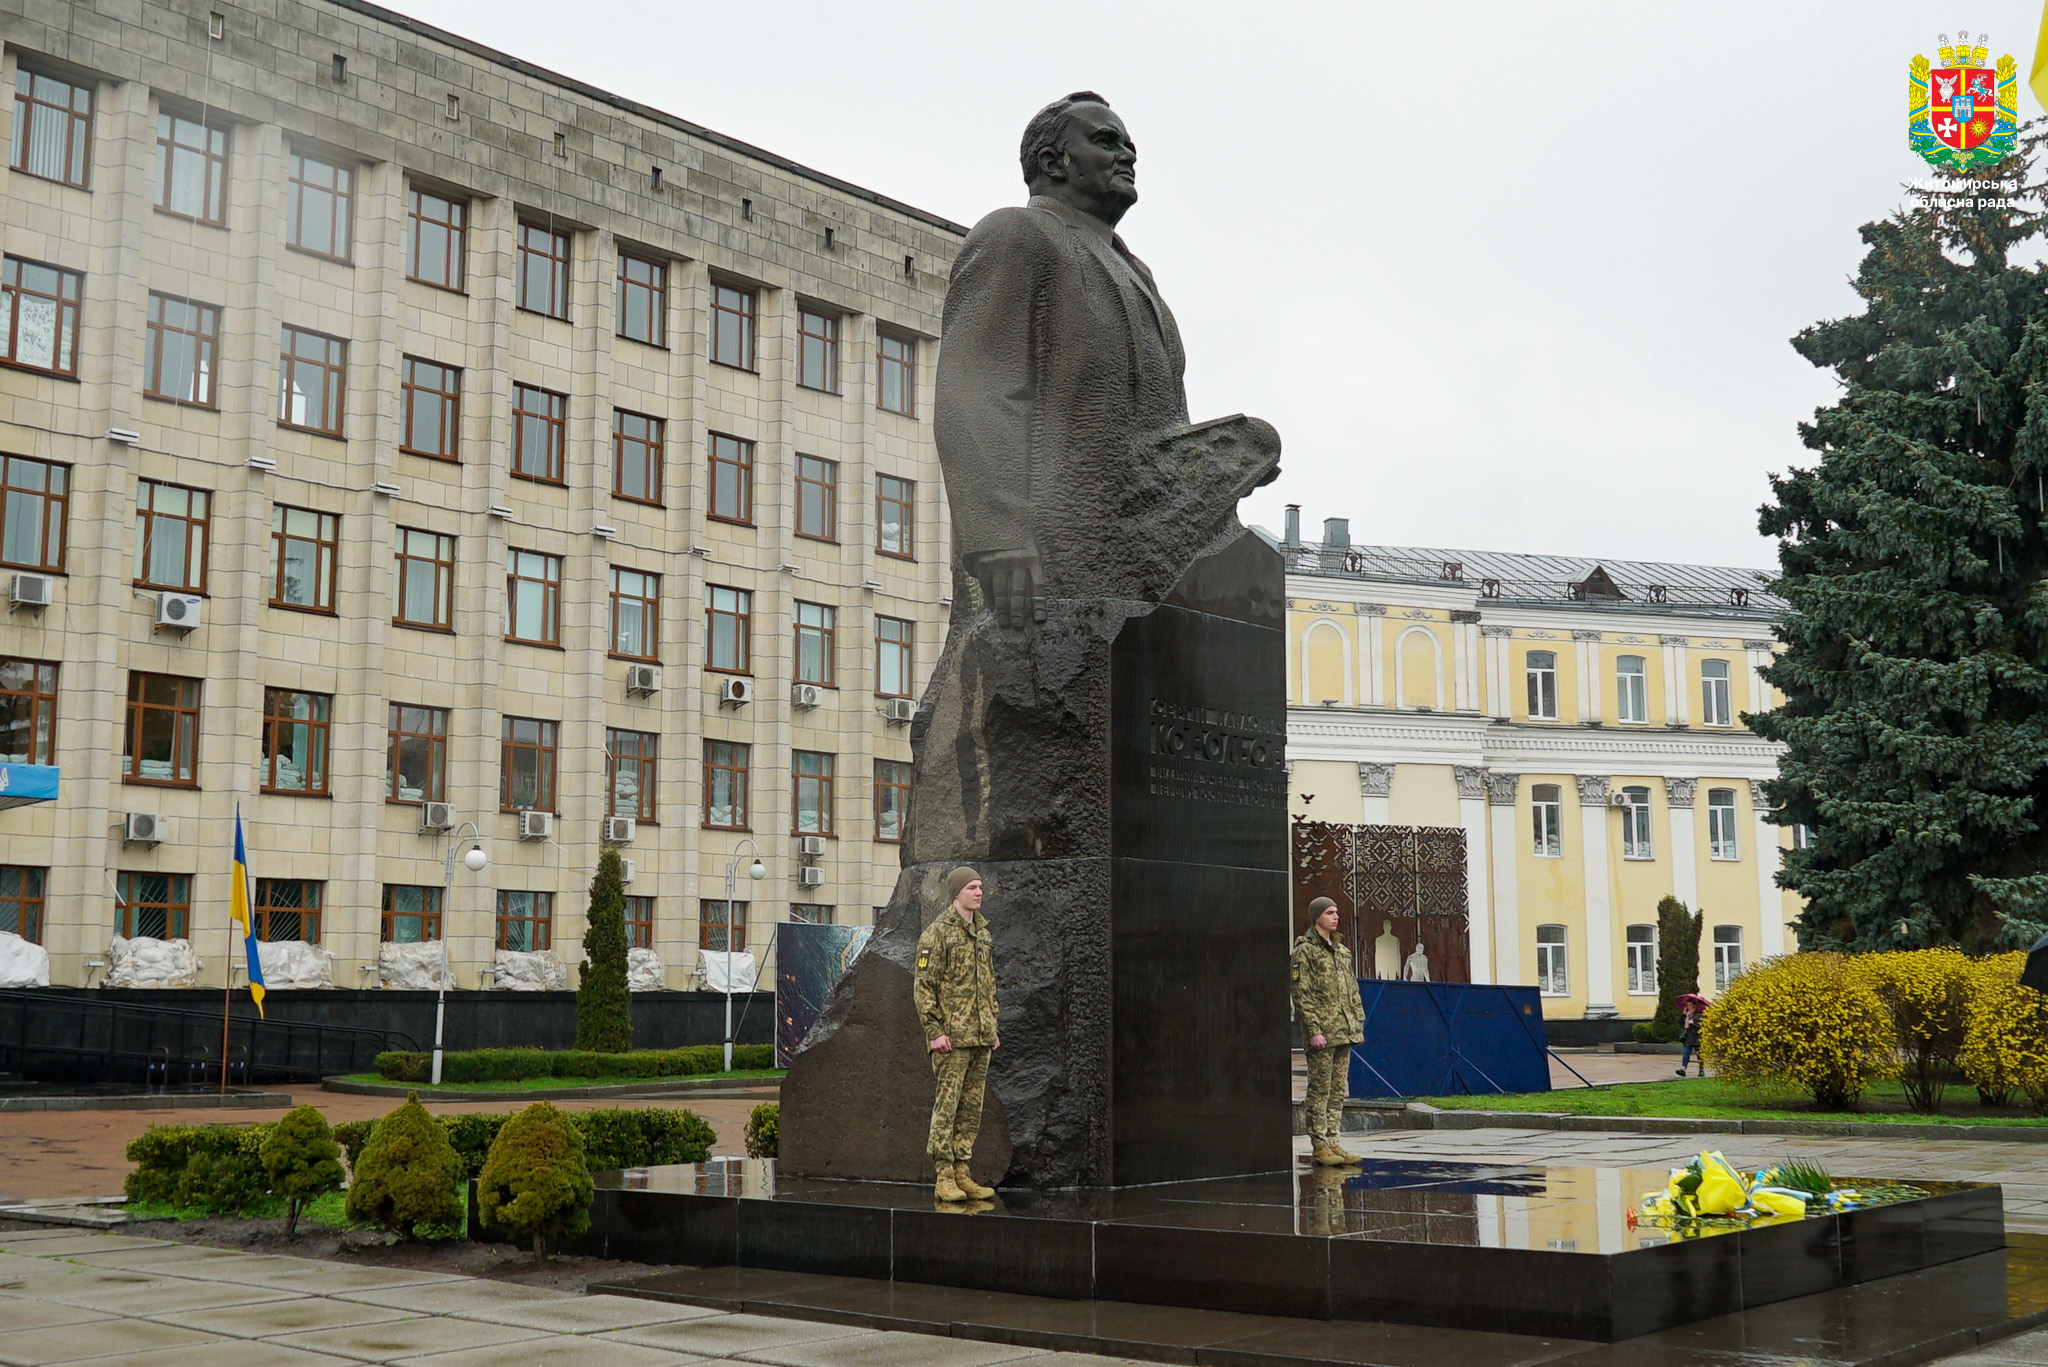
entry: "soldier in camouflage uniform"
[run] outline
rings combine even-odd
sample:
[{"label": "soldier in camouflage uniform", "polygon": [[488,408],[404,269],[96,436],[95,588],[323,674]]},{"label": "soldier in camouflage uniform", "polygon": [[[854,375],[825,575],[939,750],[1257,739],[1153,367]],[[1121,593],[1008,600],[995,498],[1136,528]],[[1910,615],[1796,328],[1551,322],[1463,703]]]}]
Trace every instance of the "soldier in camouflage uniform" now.
[{"label": "soldier in camouflage uniform", "polygon": [[1312,925],[1294,943],[1291,955],[1294,1008],[1304,1036],[1307,1071],[1307,1086],[1304,1109],[1315,1164],[1341,1166],[1361,1161],[1338,1144],[1351,1045],[1362,1042],[1364,1013],[1351,951],[1337,932],[1339,913],[1333,900],[1324,896],[1311,903]]},{"label": "soldier in camouflage uniform", "polygon": [[920,936],[916,960],[914,1002],[926,1036],[937,1087],[927,1147],[935,1166],[935,1195],[943,1202],[990,1199],[995,1190],[972,1180],[968,1167],[979,1128],[990,1052],[999,1045],[991,938],[980,909],[984,887],[979,874],[961,866],[949,872],[946,885],[950,904]]}]

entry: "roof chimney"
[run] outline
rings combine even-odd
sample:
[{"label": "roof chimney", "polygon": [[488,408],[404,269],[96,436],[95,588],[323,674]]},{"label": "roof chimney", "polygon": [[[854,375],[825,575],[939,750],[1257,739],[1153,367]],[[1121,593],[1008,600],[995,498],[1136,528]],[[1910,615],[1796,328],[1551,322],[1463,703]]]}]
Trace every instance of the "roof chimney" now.
[{"label": "roof chimney", "polygon": [[1350,545],[1347,518],[1326,518],[1324,522],[1324,532],[1323,543],[1324,549],[1343,548],[1348,549]]},{"label": "roof chimney", "polygon": [[1283,545],[1289,547],[1300,546],[1300,504],[1289,504],[1285,507]]}]

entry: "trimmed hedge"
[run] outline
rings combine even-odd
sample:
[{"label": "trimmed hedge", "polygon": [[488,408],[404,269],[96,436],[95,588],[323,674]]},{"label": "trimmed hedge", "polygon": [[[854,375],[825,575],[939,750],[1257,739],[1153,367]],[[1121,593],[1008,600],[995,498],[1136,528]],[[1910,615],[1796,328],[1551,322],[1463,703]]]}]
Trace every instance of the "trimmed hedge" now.
[{"label": "trimmed hedge", "polygon": [[[702,1045],[664,1050],[639,1050],[622,1053],[514,1048],[450,1052],[443,1055],[443,1081],[449,1083],[520,1081],[552,1077],[567,1078],[615,1077],[644,1078],[675,1077],[716,1073],[723,1069],[723,1045]],[[385,1081],[420,1085],[431,1077],[431,1055],[425,1052],[391,1051],[376,1055],[375,1070]],[[774,1067],[772,1044],[734,1045],[734,1067],[743,1071]]]},{"label": "trimmed hedge", "polygon": [[216,1214],[234,1214],[260,1203],[270,1192],[260,1151],[273,1126],[269,1123],[246,1125],[180,1125],[151,1127],[127,1145],[126,1157],[138,1166],[125,1178],[124,1188],[128,1201],[196,1206]]},{"label": "trimmed hedge", "polygon": [[[606,1108],[565,1114],[583,1135],[587,1160],[591,1169],[632,1168],[704,1161],[717,1137],[711,1125],[691,1111],[665,1108]],[[451,1144],[463,1162],[465,1177],[478,1177],[491,1146],[508,1118],[506,1114],[470,1114],[439,1116]],[[335,1136],[347,1153],[351,1172],[375,1122],[357,1121],[335,1127]]]}]

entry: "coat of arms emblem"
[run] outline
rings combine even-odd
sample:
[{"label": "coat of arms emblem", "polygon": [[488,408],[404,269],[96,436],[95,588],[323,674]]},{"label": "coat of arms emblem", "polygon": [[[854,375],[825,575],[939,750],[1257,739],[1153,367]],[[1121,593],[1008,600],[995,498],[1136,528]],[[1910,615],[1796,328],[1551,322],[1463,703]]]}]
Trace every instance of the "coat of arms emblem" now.
[{"label": "coat of arms emblem", "polygon": [[1909,146],[1931,164],[1958,174],[1990,166],[2011,154],[2017,143],[2017,66],[2010,54],[1998,58],[1995,68],[1989,65],[1988,35],[1980,34],[1973,44],[1967,31],[1960,31],[1955,44],[1940,34],[1938,67],[1921,54],[1912,58],[1909,92]]}]

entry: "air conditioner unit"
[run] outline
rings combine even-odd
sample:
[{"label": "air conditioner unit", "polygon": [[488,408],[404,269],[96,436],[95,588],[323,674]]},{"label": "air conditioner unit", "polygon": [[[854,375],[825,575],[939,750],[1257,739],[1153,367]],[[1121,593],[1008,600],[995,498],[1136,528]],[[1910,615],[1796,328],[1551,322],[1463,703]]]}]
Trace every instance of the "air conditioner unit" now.
[{"label": "air conditioner unit", "polygon": [[917,704],[914,699],[886,699],[883,709],[883,714],[886,721],[893,724],[908,723],[914,721],[917,711]]},{"label": "air conditioner unit", "polygon": [[1628,795],[1623,792],[1611,792],[1608,801],[1609,805],[1615,807],[1626,807],[1631,805]]},{"label": "air conditioner unit", "polygon": [[630,859],[621,859],[621,880],[623,884],[629,885],[634,882],[637,871],[637,861]]},{"label": "air conditioner unit", "polygon": [[527,810],[518,812],[518,838],[522,840],[548,840],[552,838],[553,813],[543,811]]},{"label": "air conditioner unit", "polygon": [[39,608],[49,606],[53,599],[53,578],[47,575],[23,573],[13,575],[11,598],[14,605]]},{"label": "air conditioner unit", "polygon": [[123,837],[124,842],[154,845],[162,842],[168,833],[164,819],[157,814],[145,813],[127,813],[124,820]]},{"label": "air conditioner unit", "polygon": [[661,687],[661,671],[657,666],[635,665],[628,668],[626,686],[629,694],[640,695],[648,695],[659,691]]},{"label": "air conditioner unit", "polygon": [[820,706],[823,700],[823,690],[820,686],[811,684],[794,684],[792,688],[792,705],[798,708],[811,709]]},{"label": "air conditioner unit", "polygon": [[420,810],[420,826],[423,831],[443,831],[451,829],[458,824],[452,802],[430,801],[422,804]]},{"label": "air conditioner unit", "polygon": [[721,705],[740,706],[752,702],[754,690],[751,680],[740,678],[727,678],[721,682],[719,690],[719,701]]},{"label": "air conditioner unit", "polygon": [[800,867],[797,872],[797,881],[800,886],[809,887],[823,886],[825,880],[825,873],[823,869],[815,867]]},{"label": "air conditioner unit", "polygon": [[636,819],[625,817],[609,817],[604,819],[603,840],[608,843],[615,844],[631,843],[635,838]]},{"label": "air conditioner unit", "polygon": [[808,835],[798,837],[798,854],[802,857],[822,857],[826,852],[826,838],[822,836]]},{"label": "air conditioner unit", "polygon": [[158,595],[155,623],[158,627],[168,627],[187,632],[202,624],[204,599],[175,591],[165,591]]}]

